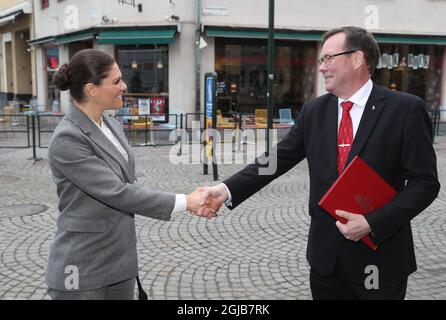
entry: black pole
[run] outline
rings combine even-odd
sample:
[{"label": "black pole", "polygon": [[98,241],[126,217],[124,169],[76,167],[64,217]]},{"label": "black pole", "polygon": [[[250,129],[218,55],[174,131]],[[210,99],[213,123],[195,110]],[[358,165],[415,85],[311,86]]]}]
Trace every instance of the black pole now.
[{"label": "black pole", "polygon": [[[177,137],[177,144],[179,141],[180,145],[179,149],[177,152],[177,156],[181,156],[182,152],[182,144],[183,126],[183,113],[181,113],[180,116],[180,133]],[[176,115],[176,129],[178,133],[178,115]]]},{"label": "black pole", "polygon": [[[208,175],[208,167],[206,149],[206,139],[203,139],[202,146],[203,144],[203,173],[204,175]],[[205,132],[207,130],[206,125],[206,109],[204,111],[203,117],[204,123],[204,128]],[[201,124],[200,126],[200,140],[201,138]],[[206,108],[206,106],[204,107]],[[206,96],[206,93],[205,94]]]},{"label": "black pole", "polygon": [[32,160],[37,161],[42,160],[42,157],[37,157],[36,154],[36,145],[35,128],[35,116],[36,116],[34,112],[31,114],[32,124],[32,142],[33,152],[33,156],[32,158],[28,158],[28,160]]},{"label": "black pole", "polygon": [[28,148],[31,146],[30,141],[30,129],[29,116],[27,115],[25,119],[26,119],[27,132],[27,136]]},{"label": "black pole", "polygon": [[36,147],[35,130],[35,118],[34,114],[30,117],[32,117],[32,135],[33,155],[33,159],[36,159]]},{"label": "black pole", "polygon": [[37,123],[38,139],[38,145],[40,149],[41,147],[41,133],[40,122],[40,118],[37,114]]},{"label": "black pole", "polygon": [[145,118],[145,141],[144,145],[147,145],[148,143],[148,125],[147,120],[148,122],[148,117],[146,113]]},{"label": "black pole", "polygon": [[268,35],[268,62],[267,71],[268,75],[267,82],[267,123],[266,146],[266,154],[269,155],[270,147],[271,147],[270,134],[272,132],[273,124],[273,100],[272,102],[274,75],[274,0],[269,0],[269,12]]}]

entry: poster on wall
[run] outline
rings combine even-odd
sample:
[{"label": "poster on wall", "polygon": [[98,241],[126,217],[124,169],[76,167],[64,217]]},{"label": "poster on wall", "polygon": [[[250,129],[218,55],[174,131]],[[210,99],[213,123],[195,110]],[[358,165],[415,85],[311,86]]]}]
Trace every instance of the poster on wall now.
[{"label": "poster on wall", "polygon": [[137,98],[125,96],[124,98],[123,96],[123,107],[130,108],[136,108],[138,104],[137,103]]},{"label": "poster on wall", "polygon": [[150,99],[150,115],[152,120],[154,121],[161,122],[166,122],[167,110],[166,98],[164,97],[153,97],[151,98]]},{"label": "poster on wall", "polygon": [[149,115],[150,113],[150,98],[139,98],[138,101],[138,111],[139,115]]},{"label": "poster on wall", "polygon": [[127,95],[123,95],[123,109],[126,109],[126,113],[131,115],[128,119],[134,120],[138,120],[140,116],[150,116],[151,120],[155,122],[162,123],[168,123],[169,106],[168,105],[168,96],[156,96],[156,97],[148,95],[140,96],[136,97]]},{"label": "poster on wall", "polygon": [[123,96],[123,108],[127,110],[123,113],[133,115],[128,118],[131,120],[137,120],[138,118],[137,113],[136,115],[136,110],[138,110],[138,99],[134,97],[127,96]]}]

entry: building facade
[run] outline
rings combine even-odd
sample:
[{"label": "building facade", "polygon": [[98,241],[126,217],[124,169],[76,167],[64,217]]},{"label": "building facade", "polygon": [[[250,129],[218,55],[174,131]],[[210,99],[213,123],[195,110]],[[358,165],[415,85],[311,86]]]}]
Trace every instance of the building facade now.
[{"label": "building facade", "polygon": [[[129,89],[125,105],[152,104],[169,113],[192,113],[203,109],[202,81],[206,72],[216,72],[218,76],[218,94],[217,105],[223,114],[233,112],[253,113],[257,109],[266,108],[266,87],[268,0],[164,0],[150,1],[92,0],[88,1],[60,0],[34,0],[35,35],[29,42],[35,53],[38,103],[45,106],[45,110],[65,112],[69,104],[68,93],[60,93],[51,85],[52,74],[76,52],[84,48],[98,48],[115,57],[120,66]],[[382,55],[373,79],[378,84],[417,95],[424,99],[430,109],[436,109],[445,104],[446,79],[445,72],[446,20],[441,16],[446,10],[446,0],[374,0],[337,1],[317,0],[311,1],[275,0],[275,69],[274,100],[275,117],[281,109],[291,109],[295,116],[307,99],[324,93],[323,79],[318,72],[317,59],[320,55],[322,34],[332,28],[347,25],[364,27],[374,34],[380,46]]]},{"label": "building facade", "polygon": [[27,43],[33,35],[32,8],[32,2],[20,0],[1,0],[0,3],[0,107],[2,107],[10,101],[19,101],[28,102],[36,91],[33,91],[34,77],[35,73],[33,70],[34,61]]}]

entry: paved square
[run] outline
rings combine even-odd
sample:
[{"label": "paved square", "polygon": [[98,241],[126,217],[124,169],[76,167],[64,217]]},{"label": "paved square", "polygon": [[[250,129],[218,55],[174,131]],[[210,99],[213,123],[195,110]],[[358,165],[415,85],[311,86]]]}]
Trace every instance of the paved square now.
[{"label": "paved square", "polygon": [[[150,299],[311,299],[308,277],[309,269],[305,256],[309,220],[307,205],[309,188],[306,162],[303,162],[256,194],[231,213],[226,207],[216,219],[208,220],[185,213],[175,214],[169,223],[137,216],[137,229],[140,276]],[[32,149],[0,149],[0,299],[48,299],[44,277],[50,244],[56,230],[57,200],[55,186],[52,182],[45,149],[38,149],[37,154],[45,159],[37,162],[26,159],[32,156]],[[446,193],[442,187],[439,196],[427,210],[414,219],[412,224],[418,264],[418,271],[409,277],[407,299],[446,299]],[[140,183],[150,188],[175,192],[187,193],[202,185],[213,185],[212,175],[203,176],[201,165],[171,164],[168,159],[173,147],[135,147],[137,176]],[[437,152],[440,183],[446,185],[446,137],[438,137],[435,146]],[[220,165],[220,179],[225,179],[244,165]],[[44,209],[49,207],[41,213],[30,215],[31,210]]]}]

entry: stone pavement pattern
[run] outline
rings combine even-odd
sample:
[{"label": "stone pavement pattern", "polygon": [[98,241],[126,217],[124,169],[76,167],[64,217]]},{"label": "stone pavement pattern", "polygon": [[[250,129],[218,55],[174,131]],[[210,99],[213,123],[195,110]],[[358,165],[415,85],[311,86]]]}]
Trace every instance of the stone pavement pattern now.
[{"label": "stone pavement pattern", "polygon": [[[137,217],[137,229],[140,276],[150,299],[311,299],[308,276],[309,270],[305,255],[309,221],[307,206],[309,187],[306,161],[303,162],[256,194],[232,212],[225,207],[216,219],[209,220],[193,216],[186,213],[175,214],[169,222]],[[48,209],[42,213],[15,217],[0,214],[0,299],[48,299],[44,277],[49,249],[56,228],[57,202],[55,187],[52,182],[45,149],[38,149],[38,155],[45,157],[42,161],[26,160],[33,154],[31,149],[18,150],[4,149],[0,151],[0,209],[10,205],[37,204],[47,205]],[[418,264],[418,271],[410,276],[406,299],[446,299],[446,194],[443,188],[438,198],[426,211],[414,219],[412,224]],[[139,183],[154,189],[183,193],[187,193],[202,185],[213,185],[212,175],[203,176],[201,165],[174,165],[169,162],[169,147],[134,148]],[[446,138],[442,137],[436,145],[440,183],[446,185]],[[240,165],[223,165],[219,167],[221,180],[244,166]]]}]

